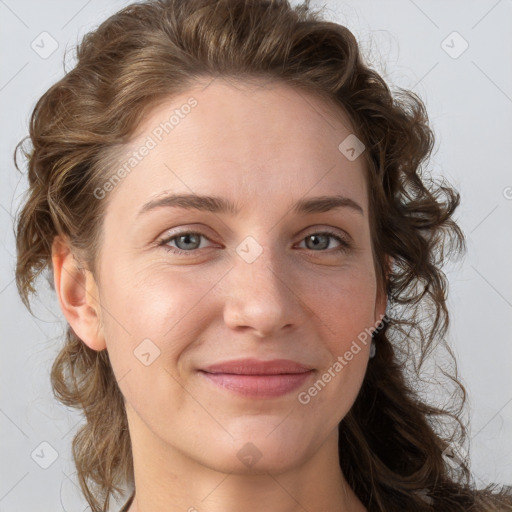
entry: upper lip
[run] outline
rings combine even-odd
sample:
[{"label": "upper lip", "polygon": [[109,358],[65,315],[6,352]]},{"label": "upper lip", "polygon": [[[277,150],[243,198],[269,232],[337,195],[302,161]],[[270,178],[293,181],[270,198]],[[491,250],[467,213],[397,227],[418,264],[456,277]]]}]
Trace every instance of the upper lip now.
[{"label": "upper lip", "polygon": [[242,359],[228,361],[217,363],[200,369],[208,373],[221,373],[247,375],[266,375],[289,374],[299,374],[312,370],[312,368],[291,360],[284,359],[262,360],[250,358]]}]

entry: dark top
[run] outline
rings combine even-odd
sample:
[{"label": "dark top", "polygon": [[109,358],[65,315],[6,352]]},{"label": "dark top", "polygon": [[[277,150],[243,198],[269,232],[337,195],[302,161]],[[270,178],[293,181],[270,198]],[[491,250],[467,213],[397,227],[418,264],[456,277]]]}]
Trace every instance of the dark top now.
[{"label": "dark top", "polygon": [[133,501],[135,494],[136,493],[133,493],[127,502],[121,509],[119,512],[128,512],[128,510]]}]

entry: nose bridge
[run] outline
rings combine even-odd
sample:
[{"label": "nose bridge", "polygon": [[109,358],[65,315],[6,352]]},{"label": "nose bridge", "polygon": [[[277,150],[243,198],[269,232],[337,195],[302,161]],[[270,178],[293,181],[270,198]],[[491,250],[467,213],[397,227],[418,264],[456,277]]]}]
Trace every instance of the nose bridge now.
[{"label": "nose bridge", "polygon": [[282,266],[278,252],[278,248],[260,244],[253,236],[247,236],[236,248],[236,257],[234,260],[234,268],[232,272],[236,272],[238,284],[243,284],[242,289],[251,290],[255,296],[260,296],[268,294],[268,300],[276,300],[283,294],[283,290],[285,277],[282,273]]},{"label": "nose bridge", "polygon": [[233,259],[233,267],[229,274],[225,313],[225,321],[232,327],[242,326],[251,327],[261,335],[270,333],[290,324],[296,323],[300,317],[297,311],[297,300],[288,283],[289,279],[285,266],[277,253],[279,249],[261,245],[253,236],[249,236],[236,247],[236,253]]}]

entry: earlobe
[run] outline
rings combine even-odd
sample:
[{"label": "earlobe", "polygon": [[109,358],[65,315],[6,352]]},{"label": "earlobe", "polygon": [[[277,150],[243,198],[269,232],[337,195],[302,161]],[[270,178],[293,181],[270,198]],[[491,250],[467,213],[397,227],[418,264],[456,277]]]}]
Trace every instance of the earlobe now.
[{"label": "earlobe", "polygon": [[61,309],[71,327],[78,337],[90,348],[97,351],[105,349],[106,345],[101,322],[99,297],[98,291],[94,277],[90,271],[82,267],[71,251],[70,244],[60,236],[55,236],[52,246],[52,259],[54,278],[54,284]]}]

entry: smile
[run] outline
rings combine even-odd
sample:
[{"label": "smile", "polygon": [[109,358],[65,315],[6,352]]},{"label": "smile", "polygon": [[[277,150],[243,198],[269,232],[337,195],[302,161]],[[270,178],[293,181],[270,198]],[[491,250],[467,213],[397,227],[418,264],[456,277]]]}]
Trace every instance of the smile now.
[{"label": "smile", "polygon": [[301,386],[311,375],[313,370],[297,374],[254,375],[247,375],[216,373],[201,372],[204,376],[217,386],[237,393],[244,396],[258,398],[270,398],[280,396],[290,392]]}]

